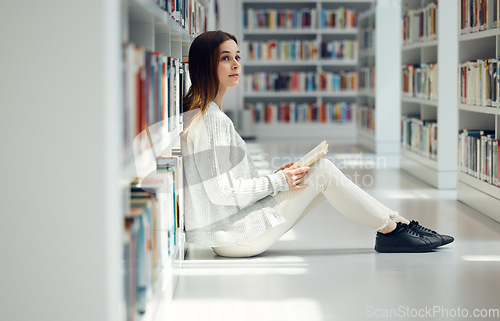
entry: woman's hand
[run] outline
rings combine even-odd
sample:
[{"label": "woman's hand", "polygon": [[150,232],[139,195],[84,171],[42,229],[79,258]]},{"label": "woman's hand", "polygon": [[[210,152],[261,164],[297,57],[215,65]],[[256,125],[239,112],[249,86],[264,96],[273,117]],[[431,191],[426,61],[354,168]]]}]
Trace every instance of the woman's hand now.
[{"label": "woman's hand", "polygon": [[287,168],[290,168],[294,163],[295,162],[290,162],[292,163],[289,163],[281,167],[275,171],[275,173],[281,170],[283,170]]},{"label": "woman's hand", "polygon": [[292,169],[290,169],[290,164],[294,164],[292,163],[291,163],[284,166],[283,172],[287,181],[290,190],[298,190],[306,188],[308,184],[300,185],[305,179],[307,175],[307,173],[310,169],[310,167],[303,167],[299,166]]}]

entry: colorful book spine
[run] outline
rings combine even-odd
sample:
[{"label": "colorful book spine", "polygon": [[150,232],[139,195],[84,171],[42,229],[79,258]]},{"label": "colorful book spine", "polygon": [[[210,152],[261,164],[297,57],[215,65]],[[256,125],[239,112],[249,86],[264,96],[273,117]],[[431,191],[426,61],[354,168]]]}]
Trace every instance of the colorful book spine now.
[{"label": "colorful book spine", "polygon": [[459,76],[459,99],[461,103],[472,105],[496,107],[500,107],[500,102],[499,95],[500,87],[498,73],[498,59],[494,58],[489,59],[480,59],[473,61],[468,61],[460,64],[458,72]]},{"label": "colorful book spine", "polygon": [[125,94],[123,116],[124,114],[123,139],[123,145],[127,155],[139,156],[143,151],[147,151],[150,147],[150,143],[145,132],[149,129],[153,145],[161,144],[165,131],[171,131],[181,123],[180,111],[185,93],[189,87],[189,83],[184,75],[188,75],[188,65],[175,58],[169,57],[162,53],[148,51],[143,48],[128,42],[124,47],[124,90]]},{"label": "colorful book spine", "polygon": [[420,64],[406,64],[401,67],[401,84],[402,96],[407,97],[419,98],[436,101],[437,99],[437,84],[438,67],[436,63],[424,63]]},{"label": "colorful book spine", "polygon": [[301,92],[312,92],[316,91],[329,92],[356,91],[358,87],[358,72],[324,72],[317,73],[311,71],[307,72],[260,72],[244,75],[244,84],[246,92],[276,92],[280,91]]},{"label": "colorful book spine", "polygon": [[371,27],[363,28],[360,31],[358,42],[359,42],[359,46],[360,50],[369,50],[374,48],[375,40],[375,26]]},{"label": "colorful book spine", "polygon": [[488,30],[500,27],[500,0],[460,0],[460,7],[461,12],[460,21],[461,34],[465,34]]},{"label": "colorful book spine", "polygon": [[358,14],[355,10],[349,9],[342,7],[332,9],[328,9],[322,8],[320,11],[320,22],[319,28],[324,29],[352,29],[357,27],[358,21]]},{"label": "colorful book spine", "polygon": [[403,44],[408,45],[420,42],[436,40],[437,38],[437,13],[438,7],[437,2],[431,2],[424,7],[419,9],[413,9],[406,12],[402,19],[403,29]]},{"label": "colorful book spine", "polygon": [[162,10],[167,12],[170,17],[178,23],[181,27],[185,29],[188,34],[195,36],[204,32],[207,31],[207,11],[202,1],[196,0],[154,0]]},{"label": "colorful book spine", "polygon": [[375,67],[363,67],[359,70],[358,75],[358,86],[359,90],[364,90],[370,92],[374,92],[375,90],[375,75],[376,77],[375,71]]},{"label": "colorful book spine", "polygon": [[494,131],[482,130],[476,130],[460,129],[458,136],[458,170],[495,186],[500,187],[500,140],[495,137]]},{"label": "colorful book spine", "polygon": [[258,29],[293,29],[316,28],[318,24],[317,19],[317,8],[309,8],[305,7],[297,10],[289,9],[276,9],[272,8],[264,9],[247,8],[242,13],[243,28],[247,30]]},{"label": "colorful book spine", "polygon": [[371,132],[375,132],[375,107],[373,106],[358,106],[356,110],[357,110],[357,123],[358,127]]},{"label": "colorful book spine", "polygon": [[140,319],[140,315],[147,313],[148,304],[157,293],[162,291],[162,284],[161,271],[165,268],[171,268],[179,238],[176,232],[181,230],[183,220],[178,218],[184,214],[179,211],[178,189],[175,184],[174,170],[168,169],[166,170],[158,170],[155,175],[149,176],[139,184],[137,180],[131,184],[128,208],[124,218],[123,248],[124,292],[126,311],[126,320]]},{"label": "colorful book spine", "polygon": [[352,118],[353,110],[355,110],[355,104],[351,103],[343,102],[334,103],[330,102],[318,104],[314,103],[300,103],[292,102],[270,103],[257,102],[244,104],[244,108],[252,111],[252,116],[255,123],[293,123],[297,124],[310,123],[346,123],[351,122]]},{"label": "colorful book spine", "polygon": [[437,144],[437,134],[438,126],[436,120],[424,120],[420,118],[420,115],[401,115],[401,143],[402,147],[424,157],[437,160],[438,147]]}]

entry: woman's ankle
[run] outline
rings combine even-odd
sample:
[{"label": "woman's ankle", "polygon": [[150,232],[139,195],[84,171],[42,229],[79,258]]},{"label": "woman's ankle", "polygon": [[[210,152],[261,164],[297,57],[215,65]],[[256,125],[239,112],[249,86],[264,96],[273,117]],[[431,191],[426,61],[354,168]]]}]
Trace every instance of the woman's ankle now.
[{"label": "woman's ankle", "polygon": [[396,222],[391,219],[385,227],[377,231],[383,234],[386,234],[391,232],[394,231],[397,226]]}]

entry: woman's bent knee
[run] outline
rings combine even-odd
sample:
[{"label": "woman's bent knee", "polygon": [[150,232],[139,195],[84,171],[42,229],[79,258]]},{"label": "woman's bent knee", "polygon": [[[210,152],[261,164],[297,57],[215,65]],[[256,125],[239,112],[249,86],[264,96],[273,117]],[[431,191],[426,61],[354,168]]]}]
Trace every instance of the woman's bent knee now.
[{"label": "woman's bent knee", "polygon": [[256,256],[260,254],[266,250],[260,250],[248,245],[238,244],[233,245],[217,247],[212,247],[213,252],[220,256],[224,257],[239,258]]}]

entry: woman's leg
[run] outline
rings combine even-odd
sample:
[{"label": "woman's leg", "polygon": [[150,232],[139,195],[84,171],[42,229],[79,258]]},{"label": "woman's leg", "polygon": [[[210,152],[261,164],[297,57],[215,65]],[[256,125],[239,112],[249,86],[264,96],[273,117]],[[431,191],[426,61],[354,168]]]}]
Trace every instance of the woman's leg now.
[{"label": "woman's leg", "polygon": [[391,210],[364,191],[351,181],[330,161],[326,159],[321,159],[312,166],[305,181],[308,187],[301,190],[282,192],[273,197],[285,218],[284,223],[270,229],[261,235],[251,240],[239,244],[214,248],[214,252],[222,256],[237,257],[258,255],[266,250],[284,234],[304,217],[315,207],[326,199],[329,203],[346,216],[374,230],[384,229],[398,213]]}]

